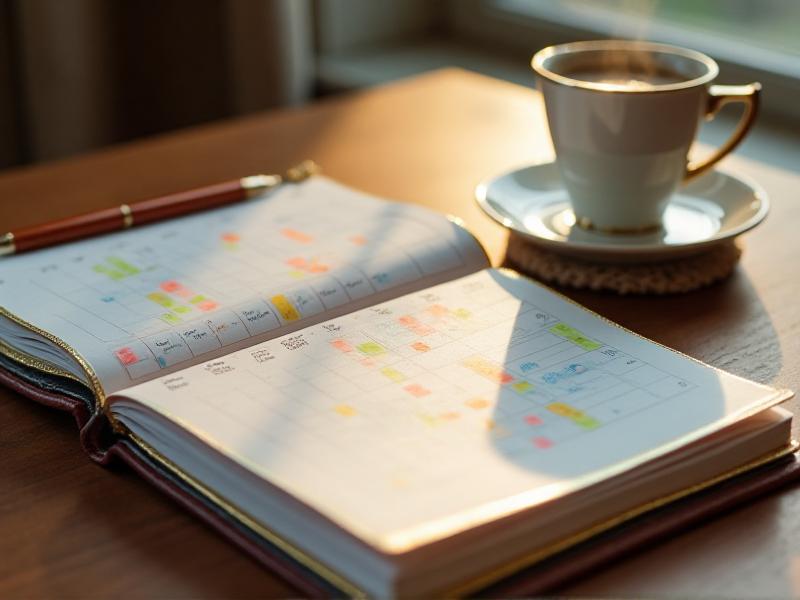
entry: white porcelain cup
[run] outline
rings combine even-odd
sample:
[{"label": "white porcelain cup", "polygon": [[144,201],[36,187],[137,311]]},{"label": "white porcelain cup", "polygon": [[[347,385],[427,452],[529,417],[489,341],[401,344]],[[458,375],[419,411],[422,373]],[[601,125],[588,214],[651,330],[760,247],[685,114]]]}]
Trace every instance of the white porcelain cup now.
[{"label": "white porcelain cup", "polygon": [[[570,43],[546,48],[533,55],[532,66],[539,78],[558,166],[579,226],[614,233],[633,233],[659,228],[670,198],[681,183],[706,171],[739,143],[752,125],[758,106],[760,83],[735,86],[710,85],[718,73],[718,66],[710,57],[692,50],[649,42],[607,40]],[[729,102],[744,102],[745,110],[737,128],[729,140],[710,157],[698,163],[690,163],[687,157],[701,118],[712,118],[720,107]]]}]

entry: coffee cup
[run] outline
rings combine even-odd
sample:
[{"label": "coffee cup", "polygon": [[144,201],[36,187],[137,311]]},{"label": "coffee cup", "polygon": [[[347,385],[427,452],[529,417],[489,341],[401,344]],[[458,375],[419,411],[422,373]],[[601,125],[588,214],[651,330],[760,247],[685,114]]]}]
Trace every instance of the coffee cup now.
[{"label": "coffee cup", "polygon": [[[610,233],[638,233],[660,228],[668,202],[680,184],[705,172],[736,147],[752,126],[758,107],[760,83],[737,86],[711,85],[719,70],[715,61],[700,52],[668,45],[636,41],[606,40],[569,43],[545,48],[534,55],[531,64],[538,77],[560,174],[571,201],[577,225]],[[728,141],[707,158],[697,162],[689,162],[688,155],[702,118],[713,118],[720,107],[730,102],[743,102],[745,109],[737,127]]]}]

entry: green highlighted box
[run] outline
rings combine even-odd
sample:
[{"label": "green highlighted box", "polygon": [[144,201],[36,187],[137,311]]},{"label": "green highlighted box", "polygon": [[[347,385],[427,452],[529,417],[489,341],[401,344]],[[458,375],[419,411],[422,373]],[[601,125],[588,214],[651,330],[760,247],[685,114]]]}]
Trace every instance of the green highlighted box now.
[{"label": "green highlighted box", "polygon": [[583,348],[588,351],[596,350],[603,345],[592,340],[585,336],[579,331],[570,326],[562,322],[552,326],[549,330],[550,332],[571,342]]}]

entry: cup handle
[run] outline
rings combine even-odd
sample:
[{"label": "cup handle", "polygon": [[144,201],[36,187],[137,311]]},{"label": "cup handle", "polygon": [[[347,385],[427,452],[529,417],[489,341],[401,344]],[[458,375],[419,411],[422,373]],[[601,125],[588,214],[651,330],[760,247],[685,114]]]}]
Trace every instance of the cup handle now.
[{"label": "cup handle", "polygon": [[708,91],[708,98],[705,115],[707,120],[713,119],[719,109],[726,104],[734,102],[741,102],[745,104],[745,109],[733,134],[726,142],[709,157],[701,161],[688,163],[684,177],[684,182],[694,178],[708,170],[737,146],[747,134],[753,123],[758,110],[761,87],[761,83],[756,82],[748,84],[735,86],[723,85],[711,85]]}]

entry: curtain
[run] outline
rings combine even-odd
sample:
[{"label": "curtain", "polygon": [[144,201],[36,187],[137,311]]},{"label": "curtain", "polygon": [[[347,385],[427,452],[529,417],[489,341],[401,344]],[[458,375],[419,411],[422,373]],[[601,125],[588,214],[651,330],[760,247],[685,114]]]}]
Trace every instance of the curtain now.
[{"label": "curtain", "polygon": [[311,95],[314,75],[312,18],[309,0],[0,0],[0,167],[59,158],[120,141],[275,106],[301,103]]}]

